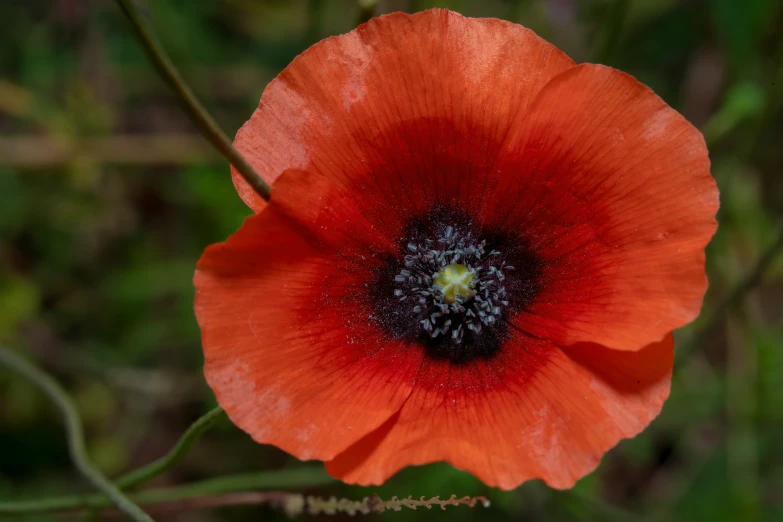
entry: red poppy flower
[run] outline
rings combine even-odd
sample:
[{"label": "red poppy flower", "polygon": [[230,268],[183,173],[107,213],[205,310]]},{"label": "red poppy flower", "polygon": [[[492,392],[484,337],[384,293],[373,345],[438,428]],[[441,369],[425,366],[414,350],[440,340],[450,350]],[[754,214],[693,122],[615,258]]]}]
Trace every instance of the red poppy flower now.
[{"label": "red poppy flower", "polygon": [[256,211],[227,242],[207,248],[197,267],[196,313],[202,330],[206,378],[232,420],[259,442],[275,445],[301,459],[322,459],[331,474],[353,484],[379,484],[405,466],[446,461],[506,490],[534,477],[563,489],[596,467],[602,455],[620,440],[637,434],[658,414],[669,392],[673,357],[672,331],[697,317],[705,289],[704,248],[715,231],[718,196],[702,135],[651,91],[628,75],[601,65],[578,64],[524,27],[495,19],[470,19],[442,9],[414,15],[394,14],[377,18],[345,35],[324,40],[301,54],[266,88],[258,109],[236,137],[236,147],[273,186],[271,203],[263,203],[237,175],[234,179],[241,197]]}]

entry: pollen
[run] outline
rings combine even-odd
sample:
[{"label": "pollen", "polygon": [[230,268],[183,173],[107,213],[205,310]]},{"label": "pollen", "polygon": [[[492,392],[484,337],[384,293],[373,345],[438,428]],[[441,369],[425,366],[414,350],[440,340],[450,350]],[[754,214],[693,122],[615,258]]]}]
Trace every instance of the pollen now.
[{"label": "pollen", "polygon": [[396,285],[394,296],[405,306],[410,306],[412,317],[433,340],[439,336],[460,344],[466,332],[470,335],[480,335],[484,327],[492,327],[502,315],[503,307],[508,305],[506,290],[504,286],[505,273],[515,268],[505,263],[502,253],[496,250],[488,250],[486,240],[478,241],[473,239],[470,233],[457,230],[452,226],[445,226],[440,237],[426,239],[422,242],[408,242],[403,269],[393,278]]},{"label": "pollen", "polygon": [[450,304],[454,303],[459,299],[465,301],[475,296],[474,271],[464,265],[456,263],[453,263],[446,266],[441,270],[433,275],[433,281],[436,285],[440,286],[444,302]]}]

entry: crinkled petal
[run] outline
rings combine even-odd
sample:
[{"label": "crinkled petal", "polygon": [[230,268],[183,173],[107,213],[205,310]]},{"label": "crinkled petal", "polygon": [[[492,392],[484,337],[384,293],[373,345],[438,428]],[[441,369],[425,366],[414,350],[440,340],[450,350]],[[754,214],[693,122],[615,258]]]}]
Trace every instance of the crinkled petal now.
[{"label": "crinkled petal", "polygon": [[539,478],[554,488],[568,488],[597,466],[603,454],[624,438],[635,436],[658,414],[669,392],[673,357],[672,335],[637,352],[622,352],[591,344],[580,344],[564,349],[517,331],[497,358],[459,365],[432,358],[425,359],[414,390],[399,413],[327,464],[328,473],[347,482],[365,485],[378,485],[405,466],[445,461],[476,476],[488,485],[511,490],[528,479]]},{"label": "crinkled petal", "polygon": [[[434,9],[412,15],[396,13],[375,18],[347,34],[322,40],[297,57],[265,90],[255,113],[237,134],[235,146],[267,181],[274,181],[287,169],[300,169],[329,176],[355,187],[366,186],[391,198],[389,206],[407,209],[422,205],[443,190],[463,195],[480,187],[480,177],[494,162],[499,145],[542,86],[553,76],[574,64],[567,56],[523,26],[496,19],[471,19],[447,10]],[[242,198],[257,212],[264,203],[235,171],[234,181]],[[462,163],[468,157],[472,173]]]},{"label": "crinkled petal", "polygon": [[[385,338],[373,322],[364,284],[380,261],[374,257],[384,246],[346,200],[320,178],[311,178],[293,170],[274,190],[274,199],[262,212],[248,218],[238,232],[223,243],[208,247],[198,264],[195,280],[197,292],[195,310],[202,332],[206,379],[232,421],[259,442],[275,445],[301,459],[330,459],[395,414],[409,395],[423,355],[419,346]],[[349,229],[332,226],[335,220],[351,219],[354,225]],[[322,197],[331,202],[324,210],[316,204]]]},{"label": "crinkled petal", "polygon": [[532,305],[512,321],[520,328],[560,345],[590,341],[619,350],[637,350],[693,320],[698,315],[707,286],[704,249],[717,228],[718,193],[702,134],[649,89],[625,73],[601,65],[583,64],[561,73],[544,87],[501,152],[484,216],[486,227],[516,231],[541,261],[540,292]]}]

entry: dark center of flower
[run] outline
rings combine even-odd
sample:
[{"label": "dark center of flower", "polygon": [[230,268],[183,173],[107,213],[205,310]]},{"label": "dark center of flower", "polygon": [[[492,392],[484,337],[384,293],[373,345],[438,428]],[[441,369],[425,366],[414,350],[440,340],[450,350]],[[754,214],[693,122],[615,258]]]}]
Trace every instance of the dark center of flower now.
[{"label": "dark center of flower", "polygon": [[446,208],[437,208],[424,215],[412,218],[404,236],[400,240],[399,256],[390,256],[379,268],[374,279],[366,287],[375,308],[369,319],[376,322],[392,337],[417,343],[423,346],[431,356],[444,357],[456,363],[468,362],[477,357],[489,358],[498,352],[509,335],[509,318],[530,304],[538,293],[540,284],[540,262],[516,231],[490,230],[480,227],[465,213]]},{"label": "dark center of flower", "polygon": [[483,328],[494,324],[501,318],[503,307],[508,305],[506,289],[503,284],[505,277],[504,272],[515,269],[497,257],[501,253],[495,249],[487,253],[485,240],[478,242],[471,237],[471,233],[461,234],[448,225],[442,236],[436,239],[426,239],[424,243],[408,243],[407,248],[409,252],[405,257],[405,267],[394,279],[398,285],[393,294],[402,302],[407,302],[423,330],[433,339],[439,336],[450,336],[454,342],[461,343],[466,330],[480,335]]}]

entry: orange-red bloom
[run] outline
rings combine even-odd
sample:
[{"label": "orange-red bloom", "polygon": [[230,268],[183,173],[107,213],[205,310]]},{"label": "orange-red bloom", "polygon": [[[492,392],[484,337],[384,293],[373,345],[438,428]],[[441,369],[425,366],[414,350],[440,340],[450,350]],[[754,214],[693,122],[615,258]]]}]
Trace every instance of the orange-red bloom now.
[{"label": "orange-red bloom", "polygon": [[621,439],[638,434],[658,413],[669,392],[673,355],[672,331],[697,317],[705,289],[704,248],[715,230],[718,196],[702,135],[649,89],[626,74],[600,65],[578,64],[524,27],[495,19],[469,19],[442,9],[413,15],[395,14],[377,18],[348,34],[323,40],[299,56],[266,88],[257,111],[238,134],[235,145],[273,186],[271,204],[263,203],[237,175],[234,179],[241,197],[256,211],[227,242],[209,247],[198,264],[196,311],[202,330],[206,378],[232,420],[259,442],[273,444],[301,459],[323,460],[331,474],[353,484],[379,484],[405,466],[444,460],[506,490],[534,477],[563,489],[596,467],[602,455]]}]

